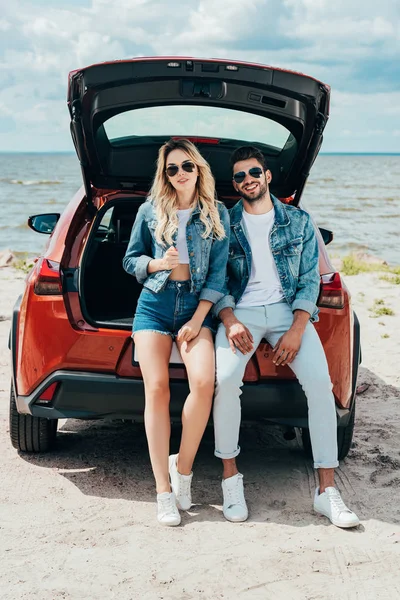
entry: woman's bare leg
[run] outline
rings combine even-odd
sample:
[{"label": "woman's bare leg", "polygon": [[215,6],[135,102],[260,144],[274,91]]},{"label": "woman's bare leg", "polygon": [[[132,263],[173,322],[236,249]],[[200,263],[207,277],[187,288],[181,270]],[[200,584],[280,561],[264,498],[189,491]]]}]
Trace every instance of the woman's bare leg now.
[{"label": "woman's bare leg", "polygon": [[202,437],[210,415],[215,383],[215,355],[213,338],[210,330],[203,327],[197,337],[189,343],[178,343],[178,347],[187,370],[190,392],[185,402],[182,414],[182,421],[183,429],[177,464],[178,472],[183,475],[189,475]]},{"label": "woman's bare leg", "polygon": [[168,464],[170,437],[170,412],[169,405],[170,401],[169,374],[168,370],[172,344],[172,338],[168,335],[147,331],[140,331],[134,334],[134,339],[145,388],[145,408],[144,419],[151,463],[156,483],[157,493],[170,492]]}]

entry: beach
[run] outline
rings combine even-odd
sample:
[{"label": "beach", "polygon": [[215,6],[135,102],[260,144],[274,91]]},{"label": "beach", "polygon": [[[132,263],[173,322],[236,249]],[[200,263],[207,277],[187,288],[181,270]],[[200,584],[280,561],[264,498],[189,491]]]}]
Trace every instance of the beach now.
[{"label": "beach", "polygon": [[[200,0],[183,4],[152,0],[38,0],[1,3],[0,23],[0,600],[400,600],[400,2],[371,2]],[[192,505],[177,527],[164,527],[157,520],[157,497],[142,413],[132,422],[129,405],[145,388],[137,357],[147,363],[157,419],[163,411],[166,356],[146,334],[147,353],[132,343],[132,321],[141,306],[150,331],[164,333],[200,298],[216,301],[232,286],[231,275],[250,292],[248,307],[267,291],[271,300],[283,298],[312,313],[314,284],[320,283],[319,304],[323,317],[314,332],[303,310],[290,334],[280,337],[281,351],[298,350],[303,317],[311,340],[294,366],[314,413],[313,446],[324,446],[325,455],[315,451],[316,464],[332,465],[333,400],[339,423],[339,455],[348,454],[335,471],[335,487],[361,524],[342,530],[312,509],[320,476],[313,466],[310,430],[288,427],[287,422],[306,425],[306,399],[287,366],[270,364],[277,354],[263,338],[245,372],[246,393],[241,396],[243,415],[258,421],[241,423],[238,461],[249,511],[247,522],[229,523],[223,516],[222,461],[216,457],[212,414],[193,465]],[[180,453],[179,468],[186,472],[181,442],[182,425],[176,417],[185,387],[182,368],[170,361],[172,412],[170,454]],[[117,415],[125,418],[113,421],[64,419],[51,423],[15,414],[14,392],[42,415]],[[193,350],[192,359],[200,400],[207,401],[207,339]],[[264,307],[265,334],[272,343],[278,314],[288,306]],[[205,403],[186,404],[182,418],[192,420],[193,442]],[[241,196],[250,226],[224,219]],[[161,292],[166,276],[178,280],[175,306]],[[334,398],[323,391],[329,387],[317,336],[326,350]],[[165,251],[177,249],[179,269],[166,269]],[[163,422],[155,425],[155,456],[162,448]],[[11,437],[18,448],[52,448],[48,453],[21,453],[12,446]],[[344,505],[330,492],[333,521]],[[202,310],[213,311],[204,301],[188,323],[194,327]],[[238,346],[247,341],[237,326],[231,328]],[[161,303],[167,315],[161,321],[150,300]],[[147,297],[138,286],[150,274],[152,278]],[[224,426],[227,432],[236,424],[226,410]],[[183,216],[188,225],[168,235]],[[312,263],[318,251],[320,282]],[[260,417],[273,414],[281,426]],[[224,378],[228,389],[236,374]],[[327,484],[332,473],[319,473]]]},{"label": "beach", "polygon": [[[345,501],[359,516],[362,524],[354,530],[340,530],[312,512],[312,499],[317,479],[297,440],[286,442],[277,428],[263,425],[242,428],[240,466],[243,473],[250,514],[249,521],[238,525],[226,522],[221,511],[220,463],[213,455],[213,432],[207,429],[194,467],[193,509],[184,515],[179,528],[164,528],[156,523],[155,495],[143,425],[118,422],[61,420],[56,451],[46,455],[20,455],[10,446],[8,418],[10,359],[7,345],[13,304],[23,289],[25,273],[12,267],[0,268],[0,467],[2,482],[0,496],[0,575],[2,600],[106,599],[175,600],[241,599],[284,600],[391,600],[400,596],[400,343],[400,285],[380,271],[344,277],[360,322],[363,361],[359,372],[356,421],[353,449],[337,471],[336,483]],[[171,447],[176,450],[180,431],[174,426]]]}]

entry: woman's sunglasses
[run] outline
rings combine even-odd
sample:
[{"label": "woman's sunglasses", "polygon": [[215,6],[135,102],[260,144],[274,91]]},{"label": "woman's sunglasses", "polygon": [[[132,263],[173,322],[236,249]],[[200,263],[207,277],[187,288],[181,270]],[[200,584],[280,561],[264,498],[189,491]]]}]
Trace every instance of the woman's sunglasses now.
[{"label": "woman's sunglasses", "polygon": [[[176,176],[179,171],[180,167],[178,165],[173,164],[171,165],[170,165],[166,168],[166,172],[169,177],[173,177]],[[183,171],[190,173],[194,172],[195,166],[194,162],[189,161],[184,161],[181,166]]]},{"label": "woman's sunglasses", "polygon": [[[248,172],[248,174],[252,177],[256,178],[260,178],[263,172],[262,168],[256,167],[252,167]],[[233,175],[233,180],[237,183],[242,183],[244,180],[247,174],[245,171],[241,171],[236,173]]]}]

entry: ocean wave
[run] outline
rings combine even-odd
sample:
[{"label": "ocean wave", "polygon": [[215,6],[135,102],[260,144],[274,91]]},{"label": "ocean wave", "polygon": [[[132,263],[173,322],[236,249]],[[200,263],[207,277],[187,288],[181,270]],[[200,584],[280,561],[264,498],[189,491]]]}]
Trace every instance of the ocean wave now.
[{"label": "ocean wave", "polygon": [[63,207],[65,206],[65,202],[60,201],[60,199],[54,198],[50,198],[50,199],[44,202],[43,204],[48,205],[53,205],[57,204]]},{"label": "ocean wave", "polygon": [[353,242],[341,241],[336,240],[335,248],[337,249],[354,250],[367,250],[370,246],[362,243]]},{"label": "ocean wave", "polygon": [[26,186],[37,185],[60,185],[62,182],[58,180],[48,180],[44,179],[40,180],[21,180],[6,178],[0,178],[0,181],[14,185],[22,185]]},{"label": "ocean wave", "polygon": [[341,206],[334,208],[334,211],[337,212],[362,212],[362,209],[357,208],[353,207],[348,207],[344,206],[340,207]]},{"label": "ocean wave", "polygon": [[0,230],[17,229],[30,229],[26,221],[25,223],[24,223],[9,225],[0,226]]},{"label": "ocean wave", "polygon": [[338,180],[334,178],[330,177],[322,177],[324,178],[319,178],[315,180],[315,183],[328,183],[337,182]]}]

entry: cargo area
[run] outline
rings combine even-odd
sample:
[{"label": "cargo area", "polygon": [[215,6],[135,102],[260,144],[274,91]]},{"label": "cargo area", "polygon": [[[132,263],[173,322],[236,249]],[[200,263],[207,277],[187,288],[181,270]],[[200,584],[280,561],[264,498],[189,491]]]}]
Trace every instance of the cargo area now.
[{"label": "cargo area", "polygon": [[108,204],[103,209],[97,218],[92,232],[85,249],[80,276],[80,297],[82,309],[89,321],[99,326],[126,329],[131,328],[136,306],[142,287],[133,276],[127,274],[123,269],[122,261],[127,249],[131,231],[138,209],[144,198],[140,196]]}]

